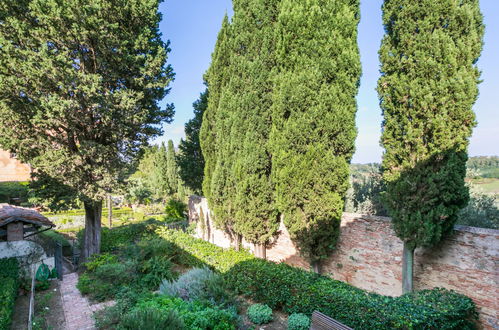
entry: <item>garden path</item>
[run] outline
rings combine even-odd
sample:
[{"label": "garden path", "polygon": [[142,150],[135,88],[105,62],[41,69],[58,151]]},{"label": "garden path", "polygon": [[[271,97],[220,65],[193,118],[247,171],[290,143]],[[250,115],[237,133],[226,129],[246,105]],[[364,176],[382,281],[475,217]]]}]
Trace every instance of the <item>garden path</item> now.
[{"label": "garden path", "polygon": [[60,291],[62,299],[64,314],[66,322],[66,330],[95,330],[94,320],[92,316],[93,313],[115,303],[113,301],[96,304],[90,304],[87,298],[83,297],[80,292],[76,287],[78,280],[78,274],[74,272],[69,274],[65,274],[62,283],[61,281]]}]

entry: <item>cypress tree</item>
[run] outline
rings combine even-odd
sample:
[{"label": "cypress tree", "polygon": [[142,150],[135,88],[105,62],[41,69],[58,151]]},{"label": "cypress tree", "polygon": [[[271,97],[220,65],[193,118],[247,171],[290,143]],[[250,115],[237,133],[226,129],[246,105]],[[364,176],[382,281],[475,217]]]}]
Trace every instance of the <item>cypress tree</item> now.
[{"label": "cypress tree", "polygon": [[194,112],[194,118],[188,121],[185,125],[185,129],[186,139],[179,142],[179,152],[177,155],[177,161],[179,168],[179,173],[180,177],[187,187],[188,187],[198,194],[201,192],[203,179],[204,169],[205,164],[200,144],[200,139],[199,135],[203,116],[208,104],[208,88],[200,96],[200,98],[193,104]]},{"label": "cypress tree", "polygon": [[211,197],[211,188],[212,176],[216,162],[216,145],[221,140],[217,139],[216,116],[222,91],[229,78],[226,72],[229,67],[229,60],[230,56],[229,45],[229,36],[230,24],[226,14],[223,20],[221,29],[219,33],[214,52],[212,55],[212,62],[206,74],[205,79],[210,90],[207,107],[203,114],[203,119],[199,134],[200,138],[200,145],[205,162],[204,169],[204,176],[202,186],[203,193],[210,203],[213,204]]},{"label": "cypress tree", "polygon": [[271,112],[273,85],[271,77],[272,69],[275,65],[275,30],[280,0],[253,0],[251,1],[234,1],[233,33],[238,55],[234,65],[238,67],[237,81],[231,80],[232,98],[227,105],[233,114],[233,119],[231,131],[231,147],[233,159],[232,163],[235,188],[235,193],[232,197],[235,209],[235,228],[246,240],[257,245],[256,254],[261,257],[265,258],[265,245],[277,231],[279,223],[278,216],[274,200],[274,189],[271,177],[271,156],[269,148],[269,135],[271,127],[272,112]]},{"label": "cypress tree", "polygon": [[438,243],[453,227],[459,210],[468,203],[468,191],[464,182],[466,167],[468,141],[475,123],[475,117],[472,108],[478,94],[479,71],[475,64],[482,50],[483,25],[478,0],[422,0],[417,2],[406,0],[385,0],[383,7],[383,21],[385,32],[380,51],[381,71],[382,75],[378,82],[378,91],[384,118],[381,142],[386,151],[383,160],[384,179],[387,189],[384,198],[386,206],[393,220],[393,228],[404,244],[403,263],[403,292],[412,291],[412,274],[414,249],[420,246],[431,247]]},{"label": "cypress tree", "polygon": [[276,183],[277,202],[287,228],[302,254],[311,261],[315,271],[319,272],[320,260],[330,254],[337,241],[344,201],[349,182],[349,163],[354,152],[356,102],[355,98],[358,90],[361,70],[359,52],[357,45],[357,27],[359,20],[359,1],[344,0],[338,1],[314,0],[307,1],[283,0],[279,18],[277,50],[278,69],[276,73],[273,112],[272,150],[273,156],[273,176]]},{"label": "cypress tree", "polygon": [[173,196],[178,193],[179,181],[178,169],[176,161],[174,144],[172,140],[169,140],[167,145],[166,156],[166,169],[165,167],[166,173],[166,192],[168,196]]}]

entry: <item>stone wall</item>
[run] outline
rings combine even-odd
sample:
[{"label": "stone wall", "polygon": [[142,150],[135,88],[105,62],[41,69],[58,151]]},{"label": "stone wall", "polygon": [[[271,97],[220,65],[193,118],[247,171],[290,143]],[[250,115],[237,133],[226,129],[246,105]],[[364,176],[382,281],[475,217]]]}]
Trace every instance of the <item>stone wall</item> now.
[{"label": "stone wall", "polygon": [[[438,246],[432,249],[417,249],[415,255],[414,275],[415,279],[414,284],[416,289],[426,289],[441,287],[454,290],[473,299],[479,308],[481,325],[488,329],[499,329],[498,315],[499,307],[499,231],[495,230],[460,226],[456,226],[454,233]],[[394,235],[389,218],[347,213],[343,216],[339,243],[336,250],[323,264],[322,272],[338,280],[347,282],[357,287],[382,294],[394,296],[401,294],[401,270],[402,242]],[[231,247],[232,239],[221,230],[215,229],[211,220],[212,216],[205,199],[194,195],[189,202],[189,220],[198,222],[196,236],[223,247]],[[300,256],[285,226],[281,223],[278,237],[267,247],[267,258],[274,261],[283,262],[310,270],[310,264]],[[243,241],[243,246],[253,251],[253,246]]]},{"label": "stone wall", "polygon": [[16,159],[11,157],[11,155],[8,151],[0,150],[0,182],[7,181],[26,181],[30,180],[30,176],[31,170],[29,165],[21,163]]}]

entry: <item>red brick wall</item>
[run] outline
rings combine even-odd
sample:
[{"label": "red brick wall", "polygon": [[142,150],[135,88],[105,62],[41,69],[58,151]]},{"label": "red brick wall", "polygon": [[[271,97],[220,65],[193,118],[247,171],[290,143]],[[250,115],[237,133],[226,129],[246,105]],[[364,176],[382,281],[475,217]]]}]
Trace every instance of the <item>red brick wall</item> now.
[{"label": "red brick wall", "polygon": [[[488,329],[498,329],[499,293],[499,274],[497,266],[499,262],[499,230],[457,226],[452,236],[433,249],[417,249],[415,256],[415,289],[425,289],[440,287],[455,290],[473,299],[479,308],[481,324]],[[323,264],[323,272],[336,279],[347,282],[360,288],[382,294],[395,296],[401,294],[401,265],[402,243],[393,232],[389,218],[368,216],[356,214],[344,214],[342,221],[340,240],[336,250]],[[267,259],[284,262],[310,270],[310,264],[300,256],[293,243],[285,226],[281,223],[279,237],[267,248]],[[210,218],[211,214],[204,198],[199,198],[189,203],[191,221],[195,221],[201,209]],[[230,246],[230,238],[221,231],[214,229],[211,224],[211,243],[226,247]],[[198,226],[198,237],[202,237],[199,224]],[[251,248],[249,244],[244,245]]]}]

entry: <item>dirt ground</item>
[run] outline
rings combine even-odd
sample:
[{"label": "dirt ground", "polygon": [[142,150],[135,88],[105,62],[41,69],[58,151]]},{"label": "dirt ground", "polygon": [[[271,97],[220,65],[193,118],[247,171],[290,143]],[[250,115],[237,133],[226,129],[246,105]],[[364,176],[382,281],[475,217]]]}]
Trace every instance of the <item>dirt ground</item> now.
[{"label": "dirt ground", "polygon": [[[64,330],[64,314],[62,306],[62,301],[59,289],[59,280],[54,280],[50,282],[50,286],[47,290],[35,292],[35,311],[34,320],[36,324],[33,327],[33,329],[39,329]],[[22,330],[27,329],[29,309],[29,292],[21,292],[16,301],[11,330]]]},{"label": "dirt ground", "polygon": [[258,330],[262,329],[265,330],[283,330],[287,329],[287,315],[279,311],[273,311],[273,321],[267,324],[257,325],[253,324],[248,318],[246,314],[247,310],[253,303],[249,300],[245,300],[240,297],[242,300],[240,314],[242,317],[242,323],[240,326],[240,330],[249,330],[253,329]]}]

